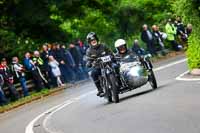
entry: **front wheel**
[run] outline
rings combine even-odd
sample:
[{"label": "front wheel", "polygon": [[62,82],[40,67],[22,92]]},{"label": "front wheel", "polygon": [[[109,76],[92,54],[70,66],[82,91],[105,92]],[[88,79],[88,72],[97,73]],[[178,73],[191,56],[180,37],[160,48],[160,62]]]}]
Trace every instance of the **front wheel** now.
[{"label": "front wheel", "polygon": [[105,94],[105,96],[104,96],[108,101],[108,103],[112,102],[112,94],[110,89],[109,88],[108,81],[104,78],[102,78],[101,81],[101,85]]},{"label": "front wheel", "polygon": [[111,103],[112,101],[112,94],[110,90],[108,90],[108,94],[107,97],[108,103]]},{"label": "front wheel", "polygon": [[150,70],[149,77],[148,75],[149,81],[149,82],[152,88],[155,89],[157,88],[157,83],[153,70]]},{"label": "front wheel", "polygon": [[109,74],[111,75],[109,76],[112,89],[111,89],[113,100],[116,104],[117,103],[119,102],[119,97],[118,88],[119,86],[117,81],[114,75],[113,74]]}]

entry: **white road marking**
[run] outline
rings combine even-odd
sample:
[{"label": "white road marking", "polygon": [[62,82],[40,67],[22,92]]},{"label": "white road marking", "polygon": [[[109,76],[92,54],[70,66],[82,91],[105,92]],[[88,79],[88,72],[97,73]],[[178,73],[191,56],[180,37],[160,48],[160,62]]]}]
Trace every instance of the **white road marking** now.
[{"label": "white road marking", "polygon": [[176,80],[185,81],[200,81],[200,78],[190,78],[192,79],[186,78],[184,78],[182,77],[190,71],[187,71],[181,74],[177,77],[176,76]]},{"label": "white road marking", "polygon": [[171,63],[160,67],[154,69],[154,71],[158,71],[172,66],[178,64],[188,61],[187,60],[186,58],[178,61],[176,61]]},{"label": "white road marking", "polygon": [[46,115],[51,115],[52,117],[52,113],[53,114],[59,110],[65,107],[66,106],[67,106],[87,96],[93,93],[95,93],[95,91],[91,91],[87,93],[86,93],[75,98],[70,99],[60,104],[49,109],[33,119],[28,125],[25,130],[25,133],[34,133],[33,129],[34,125],[35,122],[38,121],[38,120]]},{"label": "white road marking", "polygon": [[[47,122],[51,118],[53,114],[67,106],[71,105],[71,104],[76,102],[82,99],[91,94],[97,92],[95,91],[91,91],[87,93],[86,93],[75,98],[70,99],[64,102],[63,103],[53,107],[39,115],[32,120],[27,126],[25,130],[25,133],[34,133],[33,129],[34,125],[34,123],[38,121],[38,120],[46,115],[48,116],[44,119],[43,124],[44,127],[47,132],[52,133],[59,133],[57,132],[53,132],[46,126]],[[165,69],[172,66],[182,63],[188,60],[186,59],[181,59],[183,60],[176,61],[171,63],[154,69],[154,71],[159,71],[163,69]]]},{"label": "white road marking", "polygon": [[47,126],[47,122],[50,120],[53,115],[53,114],[67,106],[84,98],[88,96],[88,95],[92,95],[90,94],[97,92],[95,91],[91,91],[87,93],[82,95],[75,98],[70,99],[72,100],[67,100],[65,104],[64,104],[55,110],[53,111],[46,117],[45,118],[43,122],[43,126],[46,132],[47,131],[49,133],[63,133],[59,131],[60,132],[54,131],[52,130],[54,129],[52,129]]}]

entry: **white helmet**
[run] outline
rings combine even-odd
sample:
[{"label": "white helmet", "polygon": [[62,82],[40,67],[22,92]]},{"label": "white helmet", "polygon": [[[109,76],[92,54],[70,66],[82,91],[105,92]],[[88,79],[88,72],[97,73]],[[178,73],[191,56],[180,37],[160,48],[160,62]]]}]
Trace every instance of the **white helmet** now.
[{"label": "white helmet", "polygon": [[121,46],[126,45],[126,41],[123,39],[119,39],[115,41],[115,48],[117,48]]}]

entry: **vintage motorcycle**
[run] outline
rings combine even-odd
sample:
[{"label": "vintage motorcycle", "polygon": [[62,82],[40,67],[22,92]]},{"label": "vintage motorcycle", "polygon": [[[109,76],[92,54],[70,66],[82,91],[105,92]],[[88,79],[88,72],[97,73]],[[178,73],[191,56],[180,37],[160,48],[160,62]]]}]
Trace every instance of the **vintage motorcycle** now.
[{"label": "vintage motorcycle", "polygon": [[98,63],[99,67],[100,65],[101,72],[101,76],[99,76],[100,84],[103,89],[104,93],[104,97],[109,101],[107,102],[112,102],[112,100],[117,103],[118,101],[119,103],[119,95],[118,90],[119,86],[118,73],[116,71],[116,65],[113,61],[113,57],[110,55],[107,55],[97,58],[95,63]]},{"label": "vintage motorcycle", "polygon": [[151,62],[149,58],[149,56],[144,56],[139,58],[143,60],[141,62],[138,57],[136,58],[129,55],[122,60],[118,59],[116,60],[121,60],[117,62],[119,63],[113,62],[111,55],[108,55],[97,58],[97,61],[101,69],[101,71],[100,82],[105,94],[104,97],[110,102],[114,101],[116,103],[120,102],[119,101],[119,94],[135,89],[144,85],[148,82],[149,82],[153,89],[157,89],[157,84],[155,76],[152,67],[153,69]]}]

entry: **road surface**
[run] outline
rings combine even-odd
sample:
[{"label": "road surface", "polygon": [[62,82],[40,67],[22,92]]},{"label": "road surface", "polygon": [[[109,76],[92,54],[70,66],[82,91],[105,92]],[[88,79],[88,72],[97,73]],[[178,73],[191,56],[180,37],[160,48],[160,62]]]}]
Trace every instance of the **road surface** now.
[{"label": "road surface", "polygon": [[9,112],[0,115],[0,132],[3,133],[75,133],[152,133],[200,133],[200,112],[199,114],[200,106],[199,102],[200,94],[200,81],[190,81],[190,82],[175,80],[179,75],[187,71],[187,66],[184,55],[173,58],[154,64],[155,72],[158,84],[158,89],[152,90],[149,84],[137,89],[124,94],[120,95],[120,103],[116,104],[114,103],[108,104],[105,99],[97,97],[95,88],[93,83],[89,81],[80,84],[75,87],[67,89],[59,94],[31,103]]}]

